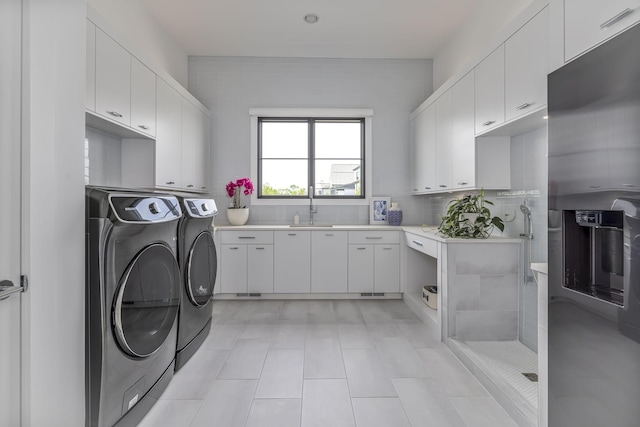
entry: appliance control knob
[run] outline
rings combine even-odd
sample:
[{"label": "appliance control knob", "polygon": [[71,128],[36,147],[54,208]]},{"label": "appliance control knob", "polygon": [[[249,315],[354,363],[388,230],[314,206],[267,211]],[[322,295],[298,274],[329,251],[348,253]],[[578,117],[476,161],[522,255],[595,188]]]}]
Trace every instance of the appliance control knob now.
[{"label": "appliance control knob", "polygon": [[153,203],[149,204],[149,211],[153,214],[159,214],[160,212],[159,206],[158,206],[157,202],[151,202]]},{"label": "appliance control knob", "polygon": [[201,206],[202,210],[205,212],[209,211],[209,207],[207,203],[203,203]]}]

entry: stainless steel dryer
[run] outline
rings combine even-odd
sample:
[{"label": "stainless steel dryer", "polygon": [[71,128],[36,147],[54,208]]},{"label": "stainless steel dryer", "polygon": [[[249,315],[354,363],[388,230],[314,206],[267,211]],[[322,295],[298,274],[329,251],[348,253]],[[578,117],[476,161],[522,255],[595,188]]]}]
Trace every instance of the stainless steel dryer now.
[{"label": "stainless steel dryer", "polygon": [[176,233],[181,210],[177,199],[173,196],[113,189],[86,187],[87,284],[86,421],[87,426],[135,426],[145,415],[165,389],[173,375],[177,332],[177,316],[180,300],[180,272],[176,257]]},{"label": "stainless steel dryer", "polygon": [[178,338],[175,369],[179,369],[190,359],[206,338],[211,328],[212,316],[212,299],[217,271],[217,260],[216,249],[211,231],[213,220],[218,211],[214,200],[177,195],[184,214],[180,221],[178,229],[178,258],[183,277],[181,301],[178,324]]}]

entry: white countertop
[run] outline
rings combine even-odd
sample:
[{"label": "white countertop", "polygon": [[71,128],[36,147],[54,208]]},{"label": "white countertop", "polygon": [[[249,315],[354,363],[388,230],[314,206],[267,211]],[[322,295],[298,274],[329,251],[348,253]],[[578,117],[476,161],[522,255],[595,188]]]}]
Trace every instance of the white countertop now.
[{"label": "white countertop", "polygon": [[229,225],[215,226],[215,230],[233,230],[237,231],[250,230],[329,230],[327,229],[350,231],[404,231],[412,233],[422,237],[441,242],[450,243],[504,243],[519,242],[523,239],[510,237],[496,236],[492,236],[487,239],[475,239],[447,238],[441,235],[437,231],[438,225],[408,226],[400,226],[359,224],[351,225],[335,225],[323,227],[321,224],[310,226],[300,225],[292,226],[288,224],[274,225],[264,224],[262,225],[253,225],[235,226]]}]

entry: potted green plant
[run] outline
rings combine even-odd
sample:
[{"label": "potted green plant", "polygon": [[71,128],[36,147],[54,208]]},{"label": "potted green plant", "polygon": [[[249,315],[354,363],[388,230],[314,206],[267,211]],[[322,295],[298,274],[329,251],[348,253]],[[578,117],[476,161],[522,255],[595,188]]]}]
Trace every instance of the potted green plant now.
[{"label": "potted green plant", "polygon": [[500,231],[504,231],[504,223],[500,217],[491,215],[490,209],[485,205],[494,205],[491,201],[485,199],[483,189],[480,194],[474,195],[465,195],[458,199],[453,200],[449,203],[446,215],[443,217],[438,229],[440,233],[447,237],[458,238],[479,238],[484,239],[489,237],[494,227],[497,227]]}]

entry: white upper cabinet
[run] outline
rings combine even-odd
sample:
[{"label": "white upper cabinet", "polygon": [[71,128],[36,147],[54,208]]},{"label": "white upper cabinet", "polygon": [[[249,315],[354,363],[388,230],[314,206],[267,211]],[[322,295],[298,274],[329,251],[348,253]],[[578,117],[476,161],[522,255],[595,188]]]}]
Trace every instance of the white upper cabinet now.
[{"label": "white upper cabinet", "polygon": [[418,194],[435,190],[436,186],[436,161],[435,128],[435,107],[433,103],[411,120],[411,156],[412,180],[412,193]]},{"label": "white upper cabinet", "polygon": [[452,156],[453,118],[453,105],[452,90],[450,89],[435,101],[435,138],[436,142],[435,146],[436,154],[436,190],[445,191],[452,189],[453,185],[453,179],[452,166],[453,160]]},{"label": "white upper cabinet", "polygon": [[610,0],[606,1],[592,0],[564,0],[564,21],[565,61],[569,61],[575,57],[626,29],[640,20],[640,0]]},{"label": "white upper cabinet", "polygon": [[155,145],[155,185],[160,187],[177,188],[182,188],[182,119],[182,96],[161,79],[157,79],[157,135]]},{"label": "white upper cabinet", "polygon": [[479,134],[494,128],[504,123],[505,117],[505,107],[504,103],[505,87],[505,67],[504,44],[502,44],[487,57],[475,67],[475,133]]},{"label": "white upper cabinet", "polygon": [[85,104],[85,108],[94,112],[96,107],[95,103],[96,77],[95,73],[96,69],[96,52],[95,48],[96,38],[96,25],[87,19],[86,22],[86,81]]},{"label": "white upper cabinet", "polygon": [[96,27],[96,75],[95,79],[96,89],[96,113],[127,126],[130,126],[131,111],[130,104],[131,78],[131,58],[130,53],[100,29]]},{"label": "white upper cabinet", "polygon": [[525,115],[546,105],[547,101],[547,76],[549,65],[549,8],[545,7],[505,42],[505,117],[506,121]]},{"label": "white upper cabinet", "polygon": [[459,81],[455,84],[451,90],[452,94],[452,132],[451,147],[452,169],[452,180],[453,188],[460,189],[473,188],[476,184],[476,160],[474,128],[475,121],[474,108],[474,71],[467,74]]},{"label": "white upper cabinet", "polygon": [[131,127],[150,136],[155,136],[156,128],[156,75],[147,67],[142,62],[131,56]]},{"label": "white upper cabinet", "polygon": [[190,190],[200,189],[201,184],[199,177],[200,172],[197,166],[201,155],[197,150],[199,136],[198,134],[200,130],[198,124],[199,110],[185,99],[182,99],[182,134],[181,138],[182,144],[182,161],[181,165],[182,171],[182,183],[184,187]]}]

